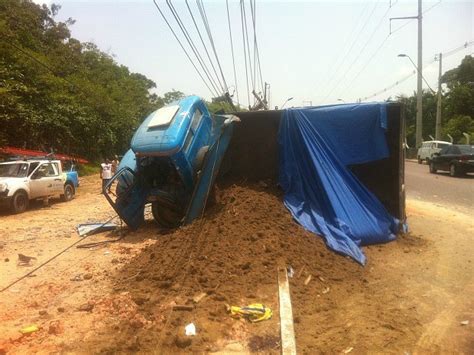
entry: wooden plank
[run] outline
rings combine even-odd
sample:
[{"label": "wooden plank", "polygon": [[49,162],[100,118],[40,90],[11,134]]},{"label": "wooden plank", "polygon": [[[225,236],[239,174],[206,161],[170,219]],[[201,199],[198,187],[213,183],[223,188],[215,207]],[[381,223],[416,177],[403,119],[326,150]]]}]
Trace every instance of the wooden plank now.
[{"label": "wooden plank", "polygon": [[278,272],[279,298],[280,327],[281,333],[281,346],[283,355],[292,354],[296,354],[296,344],[295,340],[291,301],[286,267],[279,267]]}]

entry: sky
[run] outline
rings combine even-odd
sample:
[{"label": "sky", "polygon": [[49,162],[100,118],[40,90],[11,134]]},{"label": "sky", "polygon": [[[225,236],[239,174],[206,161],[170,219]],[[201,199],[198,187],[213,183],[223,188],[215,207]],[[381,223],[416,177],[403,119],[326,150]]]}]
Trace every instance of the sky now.
[{"label": "sky", "polygon": [[[408,58],[397,57],[401,53],[408,54],[417,64],[417,20],[393,20],[391,35],[389,17],[417,16],[417,0],[325,1],[288,1],[256,0],[256,34],[263,82],[269,83],[270,107],[281,106],[289,98],[293,98],[286,106],[319,105],[340,102],[354,102],[361,98],[367,101],[381,101],[401,94],[410,95],[416,90],[416,77],[413,65]],[[173,89],[189,94],[195,94],[209,100],[214,96],[195,70],[151,0],[122,1],[118,0],[56,0],[62,7],[56,18],[60,22],[72,17],[76,22],[71,28],[72,36],[82,41],[93,42],[102,50],[112,55],[118,63],[127,66],[131,71],[144,74],[157,84],[156,93],[160,95]],[[437,1],[423,1],[423,75],[432,89],[437,90],[438,62],[433,60],[438,52],[447,53],[474,39],[474,6],[472,1],[441,0]],[[225,79],[234,100],[244,106],[248,105],[248,92],[252,90],[252,75],[249,76],[249,91],[247,87],[239,1],[229,0],[229,8],[236,66],[236,80],[234,80],[231,49],[225,0],[203,0],[210,28]],[[208,60],[184,1],[173,0],[173,4],[201,54]],[[443,72],[458,66],[464,56],[474,53],[474,44],[453,54],[443,56]],[[192,57],[192,52],[189,48],[165,1],[156,0]],[[189,4],[203,35],[212,59],[213,55],[195,0],[189,0]],[[249,0],[245,0],[252,62],[254,45]],[[257,72],[255,83],[257,92],[261,91],[260,78]],[[219,73],[215,59],[214,65]],[[398,85],[392,85],[403,79]]]}]

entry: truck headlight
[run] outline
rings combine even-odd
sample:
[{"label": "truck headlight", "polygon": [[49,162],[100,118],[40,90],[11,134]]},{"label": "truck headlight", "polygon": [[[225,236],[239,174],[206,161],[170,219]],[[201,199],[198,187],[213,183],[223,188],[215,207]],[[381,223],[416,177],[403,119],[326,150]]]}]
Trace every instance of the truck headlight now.
[{"label": "truck headlight", "polygon": [[8,187],[7,183],[0,183],[0,192],[2,192],[6,191]]}]

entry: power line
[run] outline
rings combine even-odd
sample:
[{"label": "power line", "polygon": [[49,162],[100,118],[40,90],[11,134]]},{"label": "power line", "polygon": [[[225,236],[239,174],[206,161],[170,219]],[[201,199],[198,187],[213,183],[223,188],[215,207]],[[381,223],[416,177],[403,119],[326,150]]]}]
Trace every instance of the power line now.
[{"label": "power line", "polygon": [[[389,34],[393,34],[397,32],[409,24],[414,19],[411,19],[409,20],[394,30],[389,32],[391,33]],[[441,0],[436,3],[422,12],[423,15],[431,10],[437,6],[443,1]]]},{"label": "power line", "polygon": [[343,79],[345,79],[348,72],[352,69],[354,65],[359,59],[362,54],[382,24],[389,11],[392,9],[389,6],[380,20],[363,46],[354,59],[348,67],[340,79],[336,84],[334,88],[339,86]]},{"label": "power line", "polygon": [[204,78],[185,48],[179,38],[162,11],[155,0],[152,1],[155,5],[155,6],[166,23],[175,38],[184,52],[186,56],[191,63],[194,68],[205,85],[208,88],[212,95],[219,96],[216,92],[213,91]]},{"label": "power line", "polygon": [[[336,61],[335,65],[337,65],[337,69],[335,74],[331,76],[330,76],[328,71],[326,80],[324,80],[325,84],[323,85],[319,85],[317,88],[316,97],[320,96],[321,89],[328,86],[330,82],[331,78],[337,74],[339,69],[342,64],[341,57],[344,61],[349,51],[345,51],[343,55],[338,55]],[[350,35],[345,39],[344,43],[341,48],[347,48],[353,37],[352,35],[355,33],[355,29],[359,27],[360,19],[361,21],[365,12],[368,8],[371,2],[367,1],[359,16],[355,26],[354,27],[354,31],[350,31]],[[354,41],[353,46],[355,43]]]},{"label": "power line", "polygon": [[[336,77],[349,54],[350,53],[351,53],[354,46],[357,42],[358,38],[369,22],[370,19],[374,13],[376,8],[377,8],[379,0],[374,4],[374,5],[368,17],[352,43],[350,47],[346,52],[342,60],[337,68],[333,77]],[[336,86],[332,86],[332,88],[326,95],[323,100],[324,102],[328,96],[332,93],[337,85]]]},{"label": "power line", "polygon": [[203,39],[200,31],[191,9],[189,5],[188,0],[185,0],[186,5],[188,9],[188,11],[191,17],[198,34],[199,37],[204,48],[205,52],[213,70],[214,74],[216,77],[222,90],[225,91],[221,82],[218,74],[211,58],[206,45]]},{"label": "power line", "polygon": [[[260,80],[261,90],[264,90],[264,84],[261,69],[260,59],[258,45],[257,41],[256,26],[256,0],[250,0],[251,11],[252,15],[252,19],[254,34],[254,73],[256,72],[257,65],[258,63],[258,68],[259,76]],[[254,76],[254,81],[256,80],[255,75],[255,73]],[[256,64],[255,59],[256,57],[257,62]]]},{"label": "power line", "polygon": [[[392,89],[397,86],[404,82],[416,74],[416,70],[413,70],[413,72],[406,76],[398,80],[392,84],[370,95],[360,99],[362,100],[360,101],[365,101],[371,98],[373,98]],[[474,41],[469,41],[471,42],[466,42],[462,45],[455,48],[444,53],[443,54],[443,58],[446,58],[457,53],[462,50],[467,48],[473,45]],[[429,61],[424,64],[425,67],[433,64],[433,63],[437,61],[434,59]]]},{"label": "power line", "polygon": [[243,5],[243,0],[241,0],[240,3],[241,22],[242,34],[243,43],[244,57],[245,66],[246,82],[247,89],[248,105],[250,108],[250,96],[249,81],[248,74],[247,55],[246,50],[245,33],[244,26]]},{"label": "power line", "polygon": [[[244,28],[244,34],[245,42],[247,49],[250,76],[252,85],[252,91],[256,90],[255,89],[255,83],[253,80],[252,73],[253,71],[251,61],[250,44],[249,46],[248,32],[247,21],[245,4],[244,0],[241,0],[241,9],[243,13],[243,19],[245,27]],[[250,102],[249,100],[249,104],[250,106]]]},{"label": "power line", "polygon": [[228,92],[228,87],[222,69],[217,52],[215,46],[210,27],[202,0],[196,0],[197,5],[207,32],[213,51],[220,71],[222,78],[224,84],[225,92]]},{"label": "power line", "polygon": [[237,98],[237,102],[240,107],[240,102],[239,98],[237,80],[236,70],[234,52],[233,42],[231,26],[230,19],[230,14],[228,0],[226,0],[227,15],[230,39],[231,51],[232,57],[233,69],[235,85],[235,89]]},{"label": "power line", "polygon": [[171,1],[172,0],[165,0],[174,18],[181,30],[184,35],[186,40],[191,48],[191,49],[196,57],[204,72],[214,89],[219,93],[218,85],[213,78],[209,70],[205,64],[201,56],[194,43],[187,30],[185,25],[182,23],[181,19],[178,14]]}]

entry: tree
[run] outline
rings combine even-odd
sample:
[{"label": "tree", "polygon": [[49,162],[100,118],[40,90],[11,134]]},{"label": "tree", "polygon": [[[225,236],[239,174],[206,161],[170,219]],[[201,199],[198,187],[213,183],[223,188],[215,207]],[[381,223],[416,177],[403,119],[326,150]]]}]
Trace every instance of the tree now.
[{"label": "tree", "polygon": [[[463,142],[465,139],[462,133],[465,132],[469,134],[474,138],[474,58],[471,56],[466,56],[458,67],[444,73],[441,79],[447,86],[447,90],[442,96],[443,138],[447,140],[447,134],[450,134],[454,139],[454,143]],[[435,128],[436,106],[436,99],[431,92],[425,91],[423,95],[423,138],[427,139],[430,135],[434,136]],[[398,101],[405,105],[406,113],[406,123],[407,141],[410,146],[414,146],[415,142],[416,93],[409,97],[403,96],[398,97]]]},{"label": "tree", "polygon": [[84,156],[92,160],[127,151],[131,137],[138,126],[150,112],[177,98],[182,97],[182,93],[174,90],[161,98],[149,91],[157,87],[153,81],[141,74],[130,72],[128,68],[115,62],[111,56],[103,52],[92,43],[83,43],[71,37],[69,26],[75,22],[71,18],[64,22],[55,22],[54,17],[60,9],[59,5],[39,6],[30,1],[4,0],[0,2],[0,128],[0,144],[50,151],[50,149]]}]

